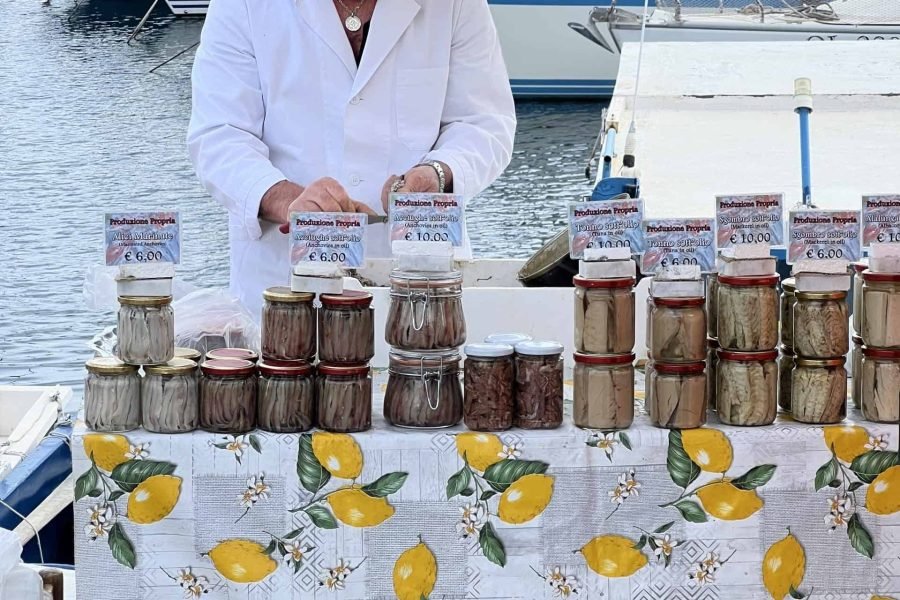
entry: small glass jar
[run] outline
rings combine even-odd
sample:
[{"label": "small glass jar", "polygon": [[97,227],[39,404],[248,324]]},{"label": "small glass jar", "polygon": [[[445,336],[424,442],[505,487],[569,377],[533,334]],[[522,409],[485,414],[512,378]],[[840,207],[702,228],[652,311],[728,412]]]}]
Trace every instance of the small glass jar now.
[{"label": "small glass jar", "polygon": [[862,370],[861,372],[863,353],[863,342],[861,337],[855,335],[852,337],[851,364],[850,378],[851,380],[851,398],[853,406],[857,409],[861,409]]},{"label": "small glass jar", "polygon": [[256,364],[259,359],[259,355],[253,350],[242,348],[219,348],[206,352],[205,360],[243,360]]},{"label": "small glass jar", "polygon": [[264,302],[261,321],[261,344],[262,355],[265,360],[272,359],[286,361],[304,361],[311,362],[316,357],[316,310],[313,304],[314,294],[292,292],[289,287],[278,286],[266,289],[263,294]]},{"label": "small glass jar", "polygon": [[705,301],[704,297],[674,298],[650,298],[648,300],[648,309],[649,315],[647,331],[647,346],[650,359],[654,361],[671,363],[690,362],[702,362],[706,360],[707,348]]},{"label": "small glass jar", "polygon": [[470,344],[465,347],[466,360],[464,366],[464,422],[469,429],[475,431],[502,431],[512,427],[515,404],[514,391],[515,386],[514,351],[513,347],[505,344]]},{"label": "small glass jar", "polygon": [[844,357],[849,351],[849,317],[845,291],[817,292],[799,292],[795,293],[796,300],[793,313],[794,351],[797,356],[810,359]]},{"label": "small glass jar", "polygon": [[133,430],[141,426],[141,379],[137,366],[129,365],[115,357],[99,357],[88,360],[85,365],[87,370],[84,387],[84,411],[86,424],[89,429],[100,432],[124,432]]},{"label": "small glass jar", "polygon": [[466,342],[466,324],[462,302],[462,275],[458,271],[442,273],[417,273],[394,270],[391,275],[391,303],[386,322],[385,338],[389,345],[400,350],[417,352],[442,351],[458,348]]},{"label": "small glass jar", "polygon": [[369,362],[375,354],[374,333],[374,310],[371,306],[373,297],[369,292],[346,291],[342,294],[320,294],[321,307],[318,314],[318,356],[320,361],[332,364],[364,364]]},{"label": "small glass jar", "polygon": [[782,346],[789,349],[793,349],[794,345],[793,338],[793,308],[796,301],[795,295],[796,289],[796,282],[794,278],[788,278],[783,280],[781,285],[782,291],[780,298],[780,341]]},{"label": "small glass jar", "polygon": [[315,419],[316,399],[316,385],[314,367],[308,363],[298,361],[294,363],[259,363],[257,424],[259,428],[274,433],[294,433],[307,431],[312,428]]},{"label": "small glass jar", "polygon": [[318,405],[318,426],[324,430],[340,433],[350,433],[366,431],[371,428],[372,410],[372,381],[369,365],[332,365],[320,363],[318,367],[319,378]]},{"label": "small glass jar", "polygon": [[779,296],[776,287],[779,281],[779,275],[754,277],[734,277],[718,276],[718,340],[721,348],[732,351],[751,352],[769,351],[777,348],[779,337]]},{"label": "small glass jar", "polygon": [[257,405],[258,391],[256,365],[249,361],[233,359],[205,360],[200,366],[201,371],[200,384],[200,428],[208,432],[232,434],[243,434],[255,428],[257,420]]},{"label": "small glass jar", "polygon": [[392,425],[408,428],[442,428],[454,426],[462,419],[464,410],[463,392],[459,374],[460,358],[458,351],[419,353],[395,350],[389,355],[389,375],[383,408],[385,419]]},{"label": "small glass jar", "polygon": [[194,348],[180,347],[175,347],[174,352],[173,358],[179,358],[184,359],[191,360],[199,364],[202,359],[202,353]]},{"label": "small glass jar", "polygon": [[690,429],[702,427],[706,422],[707,403],[706,384],[706,361],[689,363],[648,363],[645,397],[645,406],[652,424],[657,427],[671,429]]},{"label": "small glass jar", "polygon": [[631,353],[625,354],[593,355],[574,353],[574,394],[573,417],[575,425],[582,428],[603,430],[626,429],[631,426],[634,418],[634,386],[635,378],[634,365],[635,355]]},{"label": "small glass jar", "polygon": [[128,297],[120,296],[117,327],[117,355],[125,363],[136,365],[150,365],[166,363],[174,357],[175,338],[174,331],[174,312],[171,305],[172,297]]},{"label": "small glass jar", "polygon": [[778,361],[779,375],[778,400],[779,407],[785,412],[790,413],[792,400],[792,376],[795,365],[795,355],[789,348],[782,346],[780,349],[780,353]]},{"label": "small glass jar", "polygon": [[717,382],[716,377],[718,362],[718,353],[719,346],[718,342],[714,337],[707,340],[708,351],[707,358],[707,390],[708,406],[710,410],[716,411],[716,390]]},{"label": "small glass jar", "polygon": [[863,303],[861,319],[862,323],[860,334],[866,346],[877,348],[894,349],[900,349],[900,274],[874,273],[867,270],[862,273],[863,282],[862,293]]},{"label": "small glass jar", "polygon": [[841,422],[846,417],[847,397],[847,376],[844,357],[821,359],[808,359],[798,355],[795,360],[795,366],[792,376],[792,394],[791,411],[794,419],[800,422],[816,424],[832,424]]},{"label": "small glass jar", "polygon": [[171,434],[194,431],[199,426],[199,379],[197,363],[192,360],[183,358],[174,358],[166,364],[146,367],[141,390],[143,427],[149,432]]},{"label": "small glass jar", "polygon": [[495,333],[485,337],[484,342],[490,344],[504,344],[514,347],[519,343],[533,340],[532,336],[521,333]]},{"label": "small glass jar", "polygon": [[777,414],[778,399],[777,388],[779,375],[777,362],[778,350],[763,352],[736,352],[720,349],[717,376],[718,415],[721,421],[726,424],[740,426],[756,426],[772,424]]},{"label": "small glass jar", "polygon": [[861,352],[862,356],[861,365],[861,383],[860,398],[863,416],[868,421],[884,423],[900,423],[900,351],[863,347]]},{"label": "small glass jar", "polygon": [[717,334],[718,322],[718,273],[710,273],[706,275],[706,300],[707,322],[707,338],[716,338]]},{"label": "small glass jar", "polygon": [[575,352],[595,354],[614,354],[629,353],[633,350],[635,342],[635,298],[634,287],[635,281],[633,277],[606,279],[590,279],[574,276],[575,294]]},{"label": "small glass jar", "polygon": [[556,342],[540,341],[521,342],[515,347],[516,357],[516,409],[515,424],[522,429],[553,429],[561,426],[563,415],[564,378],[563,345]]}]

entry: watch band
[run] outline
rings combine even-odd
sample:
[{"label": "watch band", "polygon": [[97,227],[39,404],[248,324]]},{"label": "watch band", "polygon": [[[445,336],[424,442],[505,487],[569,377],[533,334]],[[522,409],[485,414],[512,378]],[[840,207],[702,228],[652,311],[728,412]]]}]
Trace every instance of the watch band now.
[{"label": "watch band", "polygon": [[430,167],[434,169],[438,177],[439,183],[439,188],[438,193],[445,193],[446,189],[446,184],[445,173],[443,167],[440,162],[436,161],[427,161],[415,166],[426,166]]}]

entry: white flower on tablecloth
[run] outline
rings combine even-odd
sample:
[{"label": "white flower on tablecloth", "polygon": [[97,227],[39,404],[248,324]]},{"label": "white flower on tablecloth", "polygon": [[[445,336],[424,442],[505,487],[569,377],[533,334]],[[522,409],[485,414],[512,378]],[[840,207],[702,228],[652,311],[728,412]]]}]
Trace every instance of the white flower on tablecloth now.
[{"label": "white flower on tablecloth", "polygon": [[104,524],[112,520],[113,512],[111,507],[106,504],[94,504],[88,511],[90,522]]},{"label": "white flower on tablecloth", "polygon": [[85,526],[84,530],[87,538],[93,542],[100,538],[106,537],[111,527],[108,523],[99,523],[93,522]]},{"label": "white flower on tablecloth", "polygon": [[459,508],[461,515],[462,521],[479,521],[481,514],[481,506],[477,503],[473,505],[468,503]]},{"label": "white flower on tablecloth", "polygon": [[689,578],[701,585],[711,584],[715,582],[715,570],[709,570],[701,563],[695,567],[694,571],[689,573]]},{"label": "white flower on tablecloth", "polygon": [[632,496],[636,497],[639,495],[638,490],[641,486],[641,484],[635,480],[635,469],[631,469],[626,473],[620,474],[618,480],[619,487],[624,488],[626,498]]},{"label": "white flower on tablecloth", "polygon": [[333,577],[342,582],[353,572],[353,568],[351,567],[349,563],[345,562],[344,559],[340,559],[338,565],[330,570],[329,574]]},{"label": "white flower on tablecloth", "polygon": [[285,546],[286,553],[283,557],[284,562],[290,565],[296,563],[300,564],[312,548],[295,540]]},{"label": "white flower on tablecloth", "polygon": [[608,458],[612,458],[616,445],[620,442],[615,438],[615,433],[599,434],[594,446],[604,451]]},{"label": "white flower on tablecloth", "polygon": [[869,441],[864,447],[866,450],[883,451],[888,448],[888,434],[877,435],[879,436],[870,437]]},{"label": "white flower on tablecloth", "polygon": [[187,600],[194,600],[200,598],[209,591],[207,578],[203,576],[197,576],[192,583],[184,587],[184,598]]},{"label": "white flower on tablecloth", "polygon": [[100,538],[106,537],[112,526],[113,512],[111,506],[104,504],[98,504],[91,507],[88,512],[89,516],[89,524],[84,527],[84,531],[87,538],[91,541],[95,541]]},{"label": "white flower on tablecloth", "polygon": [[243,435],[235,436],[229,435],[225,437],[225,449],[231,452],[233,452],[236,458],[240,458],[249,447],[249,443],[247,440],[247,436]]},{"label": "white flower on tablecloth", "polygon": [[149,457],[149,451],[150,441],[135,445],[129,445],[129,451],[125,453],[125,457],[132,460],[143,460]]},{"label": "white flower on tablecloth", "polygon": [[707,572],[714,573],[722,566],[721,558],[718,554],[714,552],[710,552],[701,562],[700,564]]},{"label": "white flower on tablecloth", "polygon": [[554,597],[565,599],[570,598],[573,594],[577,594],[577,580],[573,577],[567,577],[561,584],[554,589]]},{"label": "white flower on tablecloth", "polygon": [[237,497],[239,503],[242,508],[249,509],[257,502],[258,498],[253,489],[246,489]]},{"label": "white flower on tablecloth", "polygon": [[657,557],[664,556],[670,556],[675,547],[678,546],[679,542],[675,540],[671,539],[670,535],[666,534],[662,537],[653,538],[656,546],[654,552]]},{"label": "white flower on tablecloth", "polygon": [[548,569],[548,570],[544,578],[545,580],[551,587],[556,588],[566,580],[565,575],[561,572],[561,568],[557,566],[552,569]]},{"label": "white flower on tablecloth", "polygon": [[484,524],[478,521],[462,520],[456,524],[457,531],[462,539],[478,536]]},{"label": "white flower on tablecloth", "polygon": [[265,483],[265,473],[259,473],[258,475],[248,478],[247,483],[248,490],[252,490],[259,499],[267,500],[271,492],[271,487]]},{"label": "white flower on tablecloth", "polygon": [[186,588],[194,584],[197,578],[192,573],[190,568],[186,569],[180,569],[178,575],[174,579],[182,588]]},{"label": "white flower on tablecloth", "polygon": [[338,591],[344,589],[344,582],[336,578],[329,574],[325,578],[321,580],[319,585],[325,588],[330,591]]},{"label": "white flower on tablecloth", "polygon": [[516,460],[521,457],[521,445],[513,444],[508,445],[504,444],[502,450],[498,454],[498,456],[504,459]]},{"label": "white flower on tablecloth", "polygon": [[829,499],[829,512],[825,515],[824,520],[825,524],[829,526],[831,531],[835,530],[839,527],[845,527],[854,512],[853,500],[849,496],[843,495],[836,495]]},{"label": "white flower on tablecloth", "polygon": [[611,503],[618,504],[622,504],[628,496],[628,492],[626,488],[621,485],[617,485],[612,491],[608,492],[609,497]]}]

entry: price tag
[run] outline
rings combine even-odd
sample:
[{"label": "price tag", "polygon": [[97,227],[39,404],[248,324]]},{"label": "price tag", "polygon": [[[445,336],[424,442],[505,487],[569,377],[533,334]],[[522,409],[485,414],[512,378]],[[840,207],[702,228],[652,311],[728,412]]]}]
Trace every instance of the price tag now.
[{"label": "price tag", "polygon": [[655,274],[660,268],[685,265],[699,265],[702,272],[711,272],[715,266],[715,219],[657,219],[643,221],[644,247],[641,264],[641,272],[647,275]]},{"label": "price tag", "polygon": [[419,242],[449,242],[456,248],[462,247],[464,243],[465,218],[464,209],[464,196],[454,194],[434,194],[411,193],[407,194],[390,194],[389,219],[391,241],[401,240]]},{"label": "price tag", "polygon": [[574,202],[569,204],[568,211],[570,257],[574,260],[583,259],[585,248],[630,248],[633,254],[643,253],[643,235],[641,227],[643,216],[643,201],[639,199],[628,199],[587,202]]},{"label": "price tag", "polygon": [[291,214],[291,266],[304,262],[333,263],[347,267],[356,268],[364,265],[365,255],[366,228],[368,224],[368,215],[361,213],[296,212]]},{"label": "price tag", "polygon": [[857,261],[861,256],[861,248],[860,229],[861,213],[857,211],[831,210],[800,210],[789,212],[789,232],[788,263],[793,264],[800,260],[807,259]]},{"label": "price tag", "polygon": [[783,194],[755,194],[749,195],[716,196],[717,247],[719,250],[741,244],[767,244],[771,246],[782,246],[784,242]]},{"label": "price tag", "polygon": [[863,196],[862,207],[863,235],[862,246],[868,248],[874,243],[900,243],[900,195],[872,195],[874,196]]},{"label": "price tag", "polygon": [[105,248],[106,266],[131,264],[162,263],[172,263],[176,264],[180,262],[180,221],[178,212],[137,212],[133,213],[105,213]]}]

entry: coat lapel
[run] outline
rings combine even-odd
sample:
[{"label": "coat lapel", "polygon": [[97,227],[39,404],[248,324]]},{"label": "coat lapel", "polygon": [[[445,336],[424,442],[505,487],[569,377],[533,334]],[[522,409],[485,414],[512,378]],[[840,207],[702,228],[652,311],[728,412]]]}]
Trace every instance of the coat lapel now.
[{"label": "coat lapel", "polygon": [[[357,65],[352,50],[333,2],[329,0],[296,0],[300,14],[311,30],[336,54],[352,77],[357,75]],[[388,0],[389,3],[397,0]]]},{"label": "coat lapel", "polygon": [[[358,94],[375,73],[406,30],[420,9],[420,5],[417,0],[383,0],[377,3],[370,26],[369,34],[353,87],[353,95]],[[348,49],[350,53],[352,62],[352,52]]]}]

